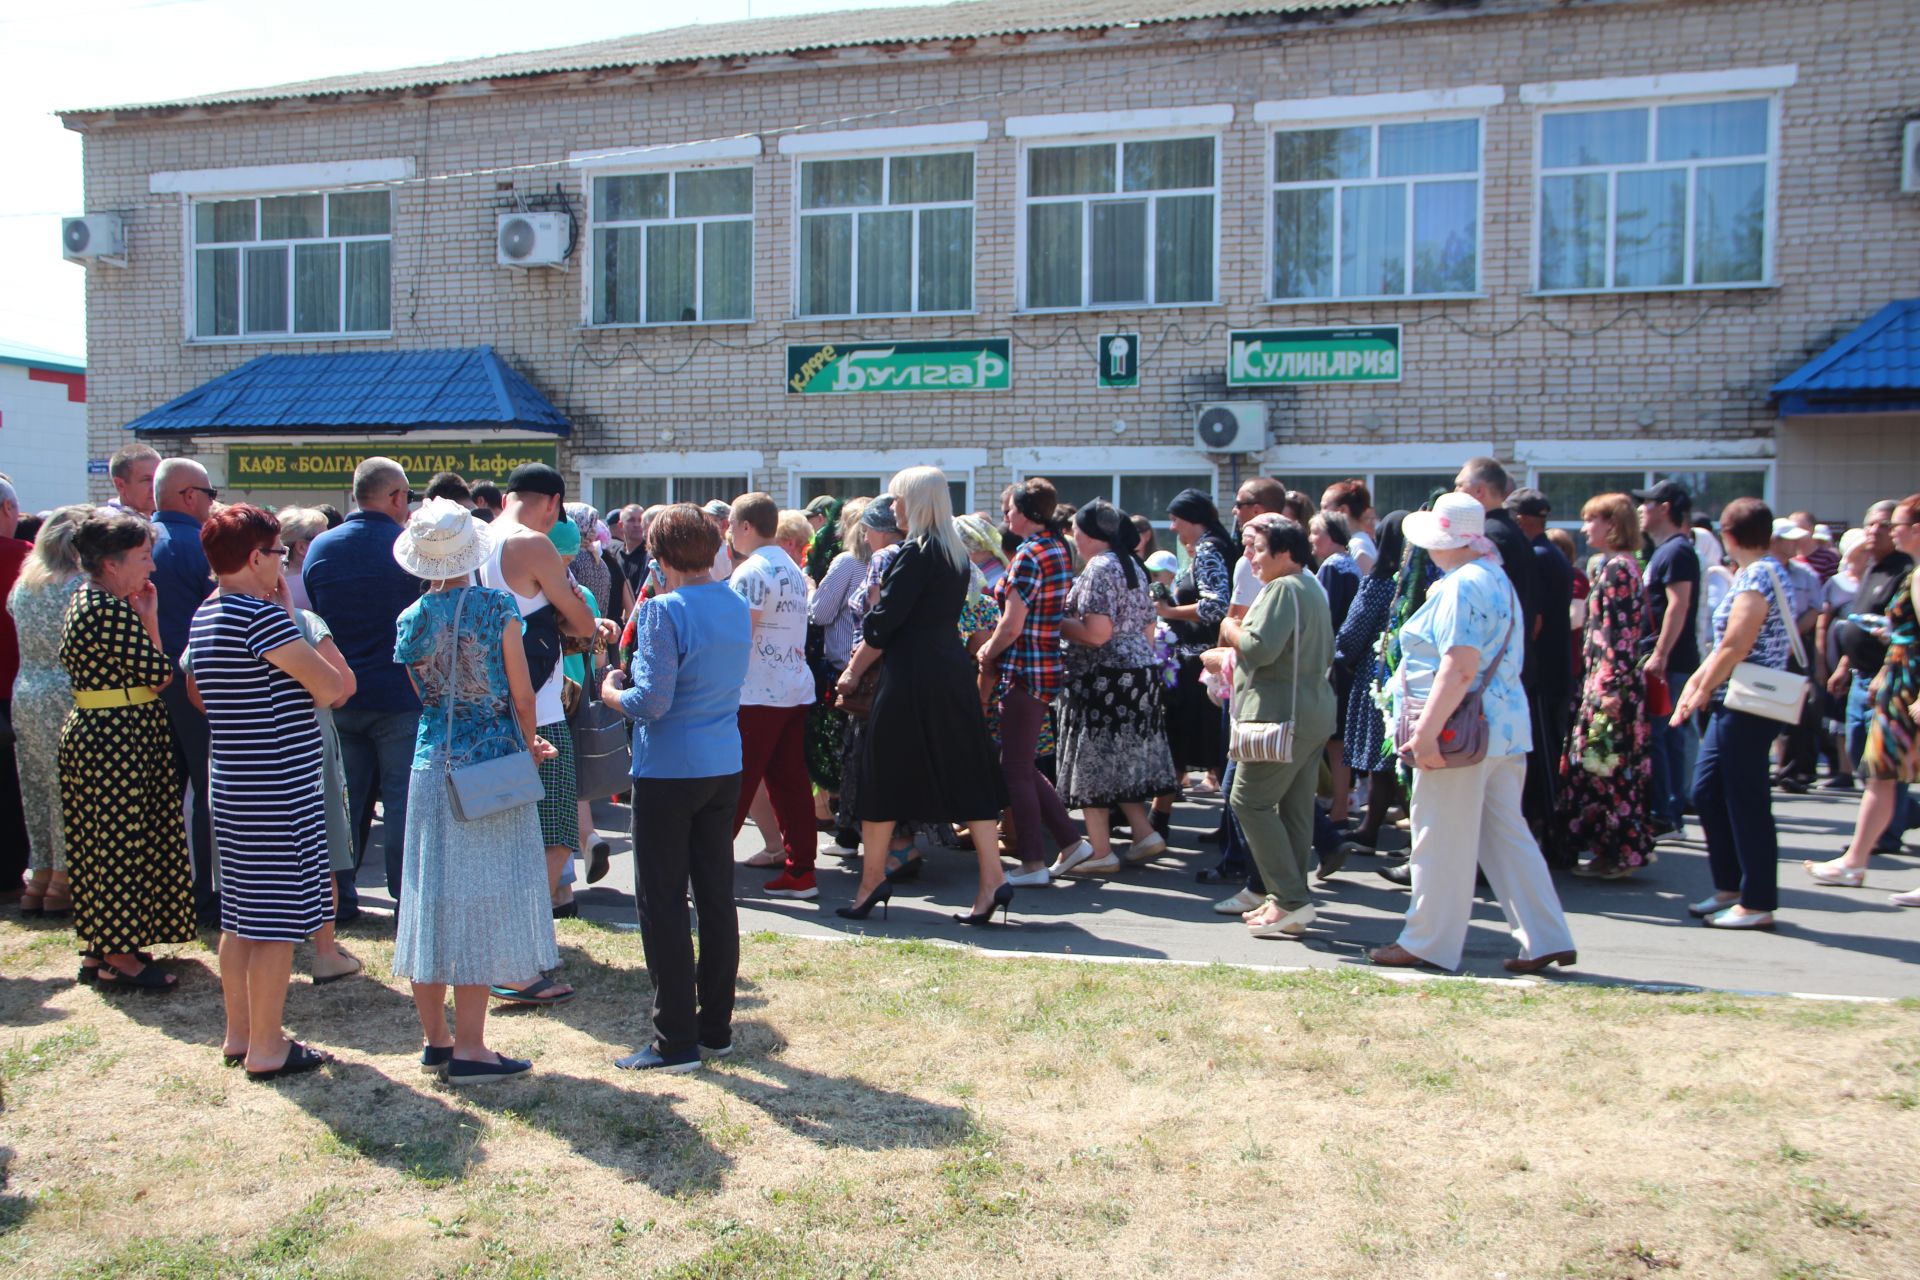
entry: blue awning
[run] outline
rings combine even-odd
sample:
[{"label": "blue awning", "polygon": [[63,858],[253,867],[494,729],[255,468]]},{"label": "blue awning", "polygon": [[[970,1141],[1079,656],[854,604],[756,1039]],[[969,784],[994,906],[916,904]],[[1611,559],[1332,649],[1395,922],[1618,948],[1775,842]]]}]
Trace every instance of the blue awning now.
[{"label": "blue awning", "polygon": [[260,356],[135,419],[124,428],[146,436],[197,434],[385,434],[424,430],[517,430],[569,436],[572,424],[538,389],[486,346],[459,349]]},{"label": "blue awning", "polygon": [[1775,385],[1771,391],[1781,416],[1839,413],[1863,413],[1920,411],[1920,298],[1892,302],[1829,349]]}]

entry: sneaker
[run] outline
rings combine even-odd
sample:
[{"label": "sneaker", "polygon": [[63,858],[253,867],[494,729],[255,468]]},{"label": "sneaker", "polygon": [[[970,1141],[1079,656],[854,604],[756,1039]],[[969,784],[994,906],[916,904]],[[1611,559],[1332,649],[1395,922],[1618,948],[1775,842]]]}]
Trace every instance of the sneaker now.
[{"label": "sneaker", "polygon": [[840,855],[857,855],[860,851],[860,832],[852,829],[836,829],[834,833],[834,841],[825,851]]},{"label": "sneaker", "polygon": [[763,890],[766,896],[793,899],[813,899],[819,896],[815,874],[810,870],[800,875],[785,873],[764,884]]},{"label": "sneaker", "polygon": [[701,1064],[701,1056],[698,1048],[679,1052],[669,1056],[661,1053],[656,1046],[650,1045],[636,1053],[617,1059],[614,1065],[620,1069],[646,1071],[659,1071],[665,1073],[686,1073],[698,1070]]},{"label": "sneaker", "polygon": [[498,1055],[498,1061],[491,1063],[466,1061],[455,1058],[450,1061],[445,1076],[446,1082],[452,1086],[462,1086],[508,1079],[529,1073],[533,1065],[531,1061]]},{"label": "sneaker", "polygon": [[1264,896],[1254,893],[1249,889],[1243,888],[1231,897],[1212,904],[1212,909],[1215,913],[1228,916],[1239,915],[1257,908],[1264,902]]},{"label": "sneaker", "polygon": [[1038,887],[1050,884],[1052,877],[1050,871],[1046,868],[1042,868],[1035,871],[1011,874],[1006,877],[1006,882],[1017,887]]}]

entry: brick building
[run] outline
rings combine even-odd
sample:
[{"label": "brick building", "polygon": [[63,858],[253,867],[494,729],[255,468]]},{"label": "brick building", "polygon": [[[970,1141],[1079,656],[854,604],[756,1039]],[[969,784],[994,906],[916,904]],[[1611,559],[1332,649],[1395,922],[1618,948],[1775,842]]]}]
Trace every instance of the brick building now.
[{"label": "brick building", "polygon": [[[1019,474],[1051,474],[1076,501],[1102,492],[1159,518],[1172,491],[1264,470],[1310,491],[1335,476],[1369,476],[1382,510],[1416,500],[1475,452],[1509,458],[1570,517],[1587,494],[1679,473],[1713,505],[1743,491],[1844,520],[1869,496],[1920,488],[1920,415],[1889,402],[1828,407],[1842,416],[1781,420],[1769,388],[1892,302],[1920,291],[1920,197],[1900,194],[1902,125],[1920,111],[1920,27],[1912,0],[1267,0],[981,0],[977,3],[696,26],[595,45],[63,115],[84,136],[87,208],[123,217],[127,265],[89,268],[90,452],[105,456],[133,420],[259,356],[490,346],[572,422],[558,458],[597,504],[766,490],[794,503],[818,491],[867,492],[899,465],[938,462],[977,508]],[[572,249],[562,269],[499,266],[498,218],[551,213]],[[195,422],[168,446],[200,455],[231,492],[234,442],[289,446],[287,428]],[[1197,447],[1196,416],[1219,401],[1265,406],[1269,445],[1251,454]],[[327,426],[337,441],[388,451],[391,433],[366,423]]]}]

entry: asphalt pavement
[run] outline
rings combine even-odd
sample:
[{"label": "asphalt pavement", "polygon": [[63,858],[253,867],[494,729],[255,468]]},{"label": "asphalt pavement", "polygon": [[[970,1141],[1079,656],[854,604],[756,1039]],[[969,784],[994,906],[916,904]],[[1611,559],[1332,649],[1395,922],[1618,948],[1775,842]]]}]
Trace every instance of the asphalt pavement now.
[{"label": "asphalt pavement", "polygon": [[[819,899],[804,902],[767,898],[759,888],[771,873],[740,865],[735,875],[742,928],[806,936],[945,940],[996,952],[1284,967],[1367,965],[1366,950],[1395,939],[1409,894],[1373,873],[1387,858],[1354,856],[1333,880],[1315,888],[1320,917],[1301,940],[1253,940],[1236,918],[1214,914],[1209,907],[1232,889],[1198,883],[1194,872],[1216,860],[1218,847],[1201,839],[1219,820],[1219,802],[1201,800],[1177,806],[1172,852],[1157,862],[1103,879],[1075,879],[1018,891],[1008,927],[969,928],[950,919],[972,905],[974,874],[972,853],[931,847],[921,881],[897,887],[888,917],[853,923],[835,916],[833,907],[852,902],[859,878],[856,860],[823,853],[818,866]],[[1606,882],[1561,875],[1555,879],[1578,946],[1579,964],[1553,979],[1757,992],[1889,997],[1920,995],[1920,911],[1890,905],[1887,895],[1920,886],[1920,852],[1875,858],[1864,890],[1817,886],[1801,870],[1802,859],[1837,857],[1852,830],[1858,792],[1773,793],[1781,845],[1781,906],[1773,933],[1713,931],[1688,918],[1685,907],[1712,889],[1697,825],[1662,841],[1657,862],[1628,879]],[[596,823],[613,848],[612,871],[598,886],[576,886],[583,918],[626,924],[634,922],[628,810],[606,803],[596,808]],[[1484,896],[1478,901],[1460,973],[1505,978],[1499,961],[1517,953],[1497,903]],[[763,846],[750,822],[735,843],[740,862]],[[362,901],[380,905],[370,857]]]}]

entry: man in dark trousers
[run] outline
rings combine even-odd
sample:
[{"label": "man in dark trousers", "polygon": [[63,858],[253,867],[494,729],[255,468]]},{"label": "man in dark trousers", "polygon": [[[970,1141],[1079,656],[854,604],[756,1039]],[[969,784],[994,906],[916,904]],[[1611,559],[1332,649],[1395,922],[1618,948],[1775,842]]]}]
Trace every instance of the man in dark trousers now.
[{"label": "man in dark trousers", "polygon": [[[1842,655],[1827,684],[1831,696],[1846,699],[1846,745],[1857,778],[1873,713],[1869,686],[1885,661],[1888,644],[1873,628],[1843,620],[1832,628]],[[1892,524],[1896,503],[1880,500],[1867,510],[1862,526],[1868,538],[1872,566],[1863,577],[1848,613],[1866,616],[1883,615],[1913,561],[1893,546]],[[1913,803],[1906,784],[1896,788],[1896,807],[1886,832],[1879,837],[1876,852],[1897,852],[1901,846],[1901,836],[1913,823]]]},{"label": "man in dark trousers", "polygon": [[[216,586],[199,534],[217,496],[203,467],[187,458],[168,458],[154,473],[155,525],[153,552],[157,623],[163,650],[176,665],[185,650],[194,614]],[[214,888],[209,791],[209,731],[205,715],[188,700],[185,679],[174,679],[161,692],[172,730],[178,768],[191,790],[188,829],[193,865],[193,885],[196,913],[201,925],[218,925],[218,898]]]},{"label": "man in dark trousers", "polygon": [[[1654,547],[1644,577],[1647,625],[1641,651],[1647,655],[1643,670],[1648,679],[1661,678],[1676,697],[1701,663],[1696,625],[1702,582],[1701,566],[1691,533],[1691,496],[1686,487],[1675,481],[1665,479],[1649,489],[1630,493],[1638,503],[1643,530]],[[1679,830],[1691,794],[1692,774],[1698,748],[1698,733],[1690,719],[1677,728],[1664,716],[1651,716],[1650,750],[1652,767],[1651,807],[1657,836]]]},{"label": "man in dark trousers", "polygon": [[[1543,763],[1552,768],[1557,780],[1559,761],[1565,747],[1576,691],[1573,680],[1573,644],[1570,610],[1574,581],[1572,564],[1545,534],[1551,507],[1546,495],[1536,488],[1518,488],[1509,495],[1504,507],[1529,540],[1534,558],[1536,594],[1540,612],[1537,635],[1529,647],[1538,651],[1534,669],[1535,726]],[[1545,847],[1549,863],[1557,869],[1571,869],[1574,855],[1552,844]]]},{"label": "man in dark trousers", "polygon": [[1556,755],[1551,727],[1542,721],[1537,687],[1539,636],[1542,616],[1535,556],[1531,542],[1504,505],[1515,486],[1505,468],[1493,457],[1470,458],[1456,478],[1456,490],[1475,498],[1487,512],[1486,535],[1500,554],[1503,569],[1514,588],[1520,604],[1519,634],[1516,638],[1524,643],[1522,683],[1532,710],[1533,747],[1529,752],[1523,810],[1550,865],[1561,865],[1562,857],[1552,841]]}]

